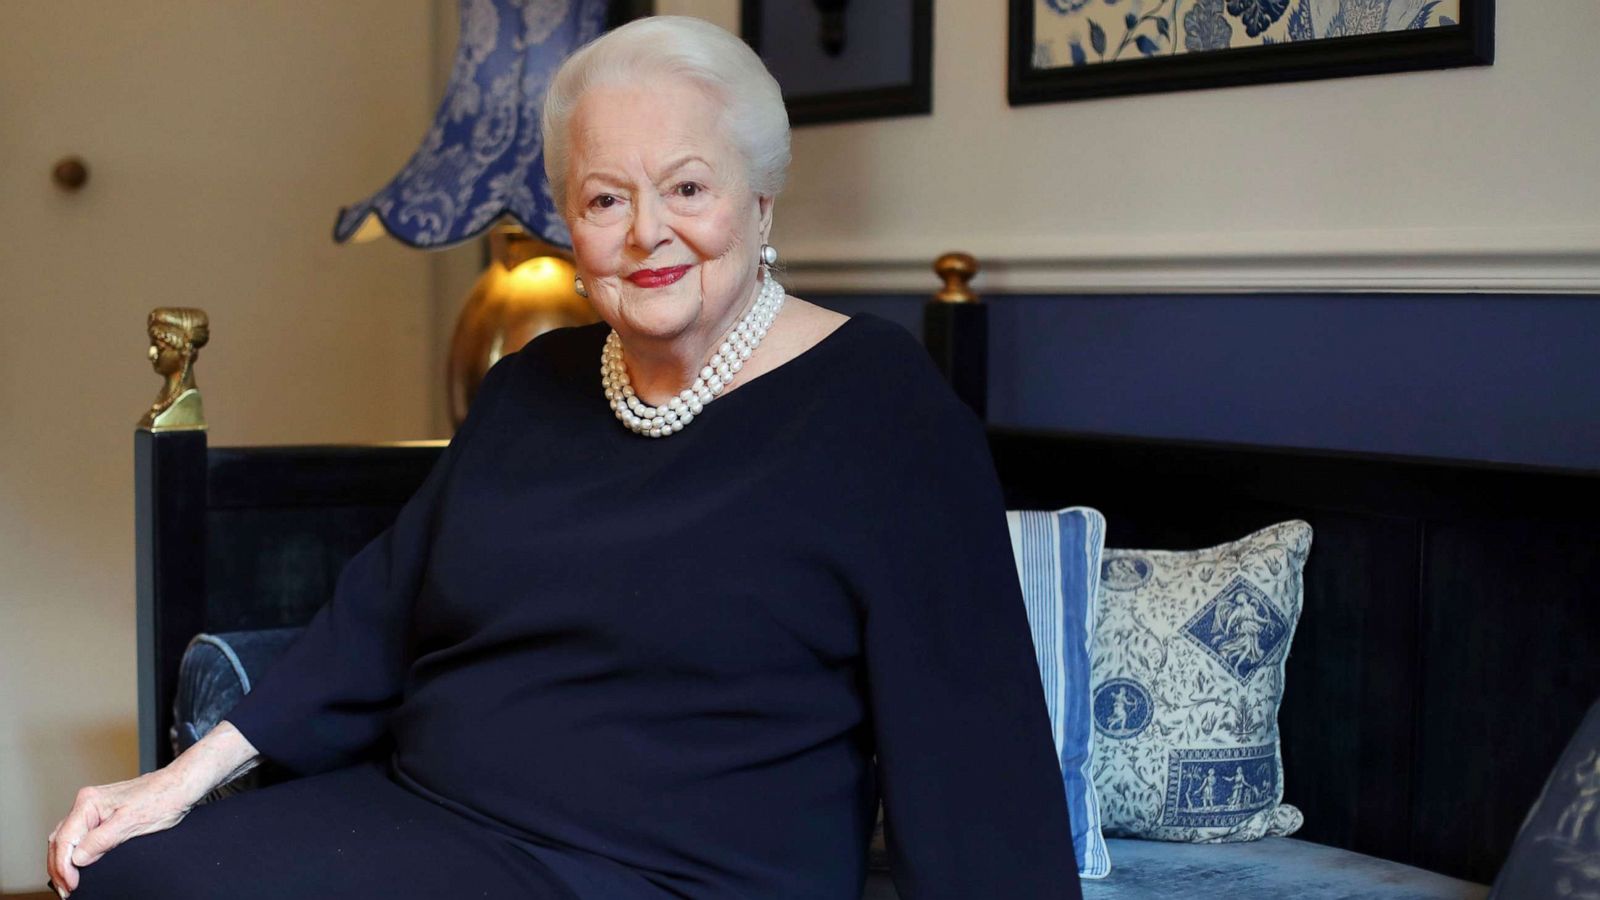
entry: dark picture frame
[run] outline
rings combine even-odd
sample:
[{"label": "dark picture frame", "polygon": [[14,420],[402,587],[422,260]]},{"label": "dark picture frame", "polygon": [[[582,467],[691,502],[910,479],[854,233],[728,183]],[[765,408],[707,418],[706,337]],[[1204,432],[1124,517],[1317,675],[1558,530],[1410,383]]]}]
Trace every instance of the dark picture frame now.
[{"label": "dark picture frame", "polygon": [[768,18],[766,9],[777,5],[828,8],[840,11],[853,10],[859,15],[885,14],[887,7],[883,0],[804,0],[741,0],[740,36],[766,61],[783,89],[791,125],[796,126],[886,117],[927,114],[932,110],[932,37],[933,9],[932,0],[910,0],[910,28],[905,38],[908,43],[910,70],[904,82],[890,85],[867,85],[823,92],[791,91],[794,78],[762,53],[762,25]]},{"label": "dark picture frame", "polygon": [[1036,0],[1009,0],[1008,99],[1012,106],[1113,96],[1493,64],[1494,0],[1460,0],[1460,20],[1451,25],[1213,50],[1150,56],[1081,65],[1035,66]]}]

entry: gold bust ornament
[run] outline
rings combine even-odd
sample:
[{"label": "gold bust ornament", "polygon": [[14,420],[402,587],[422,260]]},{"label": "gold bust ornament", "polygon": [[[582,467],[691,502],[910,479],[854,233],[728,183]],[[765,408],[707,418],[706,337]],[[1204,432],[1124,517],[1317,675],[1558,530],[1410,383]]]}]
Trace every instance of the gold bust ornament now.
[{"label": "gold bust ornament", "polygon": [[199,351],[209,340],[208,315],[197,308],[159,307],[148,313],[147,328],[150,340],[148,356],[155,371],[166,379],[155,401],[138,423],[138,427],[155,432],[186,430],[202,430],[206,428],[201,396],[194,379],[193,367]]}]

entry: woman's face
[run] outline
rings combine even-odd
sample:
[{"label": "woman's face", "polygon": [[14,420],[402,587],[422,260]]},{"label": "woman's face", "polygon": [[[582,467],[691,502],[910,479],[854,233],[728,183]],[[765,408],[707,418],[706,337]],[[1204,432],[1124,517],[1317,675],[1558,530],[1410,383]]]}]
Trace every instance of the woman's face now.
[{"label": "woman's face", "polygon": [[565,216],[572,234],[577,266],[596,312],[623,336],[707,343],[731,327],[755,290],[760,246],[770,226],[771,201],[749,190],[746,163],[719,120],[722,107],[704,90],[684,79],[667,79],[648,86],[599,86],[586,90],[572,116]]},{"label": "woman's face", "polygon": [[147,353],[154,369],[158,374],[169,375],[182,370],[182,353],[164,341],[152,337]]}]

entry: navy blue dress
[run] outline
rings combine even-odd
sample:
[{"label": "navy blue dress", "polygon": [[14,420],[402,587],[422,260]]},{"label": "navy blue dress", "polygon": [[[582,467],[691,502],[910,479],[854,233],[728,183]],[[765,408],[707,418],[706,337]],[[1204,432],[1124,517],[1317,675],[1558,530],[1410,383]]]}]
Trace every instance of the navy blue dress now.
[{"label": "navy blue dress", "polygon": [[[302,779],[198,807],[165,840],[210,848],[229,821],[253,817],[251,840],[271,846],[273,829],[309,829],[296,861],[276,859],[251,876],[367,894],[434,896],[420,881],[448,875],[464,895],[586,899],[859,898],[879,790],[883,795],[895,883],[903,900],[1065,900],[1079,896],[1066,803],[994,471],[980,424],[947,387],[920,346],[896,324],[862,313],[799,356],[716,400],[684,432],[659,440],[632,434],[611,416],[599,382],[604,323],[547,333],[492,367],[463,426],[393,525],[352,559],[306,632],[227,718],[268,758],[317,779]],[[423,831],[362,851],[397,868],[380,878],[319,848],[335,825],[316,797],[334,790],[394,795],[394,809],[373,798],[361,824],[374,830],[423,801],[428,825],[480,836],[470,852]],[[85,888],[119,852],[84,870]]]}]

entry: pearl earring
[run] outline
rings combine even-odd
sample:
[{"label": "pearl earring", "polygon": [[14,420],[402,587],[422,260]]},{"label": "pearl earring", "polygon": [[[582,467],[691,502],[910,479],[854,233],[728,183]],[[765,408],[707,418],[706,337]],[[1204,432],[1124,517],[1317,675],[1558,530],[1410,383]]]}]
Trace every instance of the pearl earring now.
[{"label": "pearl earring", "polygon": [[577,295],[583,298],[588,298],[588,294],[581,276],[574,276],[574,290]]},{"label": "pearl earring", "polygon": [[774,246],[769,243],[763,243],[760,253],[762,261],[769,266],[776,264],[778,257],[778,252]]}]

